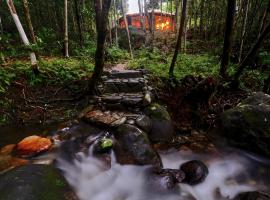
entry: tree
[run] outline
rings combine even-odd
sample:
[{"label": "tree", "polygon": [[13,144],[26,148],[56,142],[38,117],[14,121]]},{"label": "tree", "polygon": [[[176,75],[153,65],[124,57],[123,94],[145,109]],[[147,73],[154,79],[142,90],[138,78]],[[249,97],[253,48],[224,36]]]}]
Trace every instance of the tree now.
[{"label": "tree", "polygon": [[132,46],[131,48],[131,46],[130,33],[127,20],[126,13],[125,4],[126,6],[125,1],[126,0],[121,0],[121,7],[124,20],[126,33],[127,35],[129,50],[130,55],[133,60]]},{"label": "tree", "polygon": [[169,73],[170,78],[173,78],[174,69],[178,54],[179,50],[181,46],[183,33],[184,29],[186,16],[187,4],[187,0],[183,0],[182,12],[181,17],[180,27],[179,28],[177,40],[174,53],[170,68]]},{"label": "tree", "polygon": [[64,45],[65,57],[68,58],[69,56],[68,37],[68,0],[64,0]]},{"label": "tree", "polygon": [[96,25],[97,33],[97,46],[95,56],[95,66],[93,74],[88,87],[89,92],[93,93],[97,83],[101,76],[103,71],[104,65],[105,44],[107,32],[108,32],[107,27],[108,18],[111,2],[111,0],[95,0]]},{"label": "tree", "polygon": [[260,48],[261,44],[268,35],[270,32],[270,21],[265,27],[264,31],[261,33],[251,48],[246,56],[240,64],[239,63],[238,69],[233,78],[232,85],[234,88],[239,86],[239,79],[246,66],[247,66],[249,62],[254,56],[258,50]]},{"label": "tree", "polygon": [[28,0],[23,0],[23,4],[25,17],[28,28],[29,29],[32,42],[35,44],[37,43],[36,38],[33,27],[31,19],[30,14],[28,3]]},{"label": "tree", "polygon": [[235,15],[236,9],[236,0],[228,0],[227,16],[226,20],[226,24],[224,40],[223,51],[220,69],[220,75],[224,78],[227,76],[226,73],[229,62],[230,53],[231,49],[232,42],[233,28]]},{"label": "tree", "polygon": [[[6,0],[8,7],[13,19],[18,31],[21,38],[25,46],[29,47],[30,45],[30,43],[23,28],[18,16],[14,5],[13,0]],[[35,72],[33,73],[38,73],[37,61],[36,56],[34,52],[30,52],[30,58],[32,70]]]},{"label": "tree", "polygon": [[82,47],[83,45],[84,40],[83,37],[82,27],[82,23],[81,16],[78,3],[78,0],[74,0],[75,12],[78,29],[79,35],[80,46]]},{"label": "tree", "polygon": [[138,4],[140,16],[140,21],[141,27],[145,33],[146,30],[145,29],[144,17],[143,19],[142,9],[141,0],[138,0]]},{"label": "tree", "polygon": [[245,14],[244,16],[242,29],[241,40],[240,49],[239,56],[239,60],[238,58],[239,63],[241,62],[243,50],[244,41],[246,33],[246,29],[248,16],[249,6],[249,0],[247,0],[245,5],[244,12],[245,10]]}]

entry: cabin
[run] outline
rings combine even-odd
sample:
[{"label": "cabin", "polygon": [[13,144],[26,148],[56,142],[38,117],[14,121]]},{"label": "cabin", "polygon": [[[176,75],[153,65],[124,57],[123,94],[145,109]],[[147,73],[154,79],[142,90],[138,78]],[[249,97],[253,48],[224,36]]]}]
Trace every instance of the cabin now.
[{"label": "cabin", "polygon": [[[154,12],[154,18],[155,30],[168,31],[174,31],[176,26],[175,21],[175,15],[173,14],[157,12]],[[136,13],[132,14],[126,14],[128,25],[134,27],[138,29],[142,29],[140,21],[141,17],[139,13]],[[151,23],[152,16],[152,12],[149,12],[149,17],[147,15],[146,20],[146,28],[148,31],[149,27],[149,20]],[[125,28],[124,18],[122,17],[118,21],[120,28]],[[150,17],[150,21],[148,18]]]}]

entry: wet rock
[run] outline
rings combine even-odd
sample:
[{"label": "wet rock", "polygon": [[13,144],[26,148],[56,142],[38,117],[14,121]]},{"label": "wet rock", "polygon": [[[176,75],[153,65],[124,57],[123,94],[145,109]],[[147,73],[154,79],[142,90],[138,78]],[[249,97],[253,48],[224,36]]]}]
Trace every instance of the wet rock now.
[{"label": "wet rock", "polygon": [[124,112],[110,111],[103,112],[100,110],[92,110],[85,115],[83,119],[87,122],[103,127],[115,127],[120,126],[120,125],[125,123],[126,119],[125,114]]},{"label": "wet rock", "polygon": [[28,164],[29,161],[22,159],[13,157],[9,155],[0,155],[0,174],[12,169],[16,167]]},{"label": "wet rock", "polygon": [[7,145],[0,149],[0,155],[10,155],[13,151],[16,146],[15,144],[9,144],[11,145]]},{"label": "wet rock", "polygon": [[117,129],[117,133],[115,133],[115,136],[119,144],[115,146],[115,150],[118,161],[122,164],[130,164],[145,165],[149,165],[162,166],[161,161],[159,157],[156,152],[152,148],[145,132],[144,132],[135,126],[126,124],[123,125],[122,125]]},{"label": "wet rock", "polygon": [[166,109],[162,106],[158,104],[151,104],[145,111],[146,115],[149,116],[152,121],[152,127],[150,133],[147,135],[149,135],[149,139],[154,142],[170,142],[172,139],[174,134],[174,130],[172,122],[169,114]]},{"label": "wet rock", "polygon": [[230,145],[239,148],[258,154],[269,157],[270,155],[270,102],[270,96],[259,92],[261,93],[255,93],[250,97],[243,101],[236,107],[226,111],[222,114],[216,124],[216,126],[210,133],[213,142],[217,143],[217,141],[226,142]]},{"label": "wet rock", "polygon": [[59,199],[68,200],[73,200],[77,199],[75,195],[71,189],[68,185],[65,179],[60,175],[59,171],[55,169],[51,166],[45,165],[27,165],[12,170],[0,176],[0,199],[7,200],[61,200]]},{"label": "wet rock", "polygon": [[52,145],[52,143],[49,138],[44,138],[37,136],[29,136],[17,144],[16,149],[17,154],[22,157],[31,157],[36,155],[42,152],[46,151],[50,149]]},{"label": "wet rock", "polygon": [[258,192],[257,191],[253,192],[248,192],[242,193],[238,195],[233,199],[235,200],[270,200],[270,195],[262,192]]},{"label": "wet rock", "polygon": [[105,153],[109,153],[113,147],[113,140],[109,138],[103,138],[99,139],[96,143],[95,145],[94,143],[94,147],[93,151],[95,155],[103,154]]},{"label": "wet rock", "polygon": [[182,183],[185,178],[185,174],[182,170],[176,169],[161,169],[158,173],[158,174],[163,175],[171,175],[173,178],[175,183]]},{"label": "wet rock", "polygon": [[207,166],[202,162],[197,160],[192,160],[194,161],[190,161],[181,165],[180,168],[185,174],[185,177],[183,181],[184,182],[191,185],[195,185],[203,182],[209,173]]},{"label": "wet rock", "polygon": [[150,132],[152,127],[152,123],[151,119],[148,116],[142,115],[140,116],[136,119],[136,125],[140,128],[147,133],[149,133]]}]

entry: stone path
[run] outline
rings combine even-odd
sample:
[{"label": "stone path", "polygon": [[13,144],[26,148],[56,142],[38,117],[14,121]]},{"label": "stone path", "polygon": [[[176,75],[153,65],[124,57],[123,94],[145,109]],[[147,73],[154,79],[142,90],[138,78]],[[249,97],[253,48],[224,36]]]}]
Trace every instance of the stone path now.
[{"label": "stone path", "polygon": [[83,115],[83,119],[88,122],[96,124],[107,127],[116,127],[122,124],[126,123],[131,124],[135,124],[137,118],[138,118],[142,115],[141,111],[153,101],[152,88],[148,84],[148,77],[146,71],[142,70],[111,70],[109,71],[105,71],[102,77],[102,81],[98,84],[98,91],[99,95],[94,97],[93,106]]}]

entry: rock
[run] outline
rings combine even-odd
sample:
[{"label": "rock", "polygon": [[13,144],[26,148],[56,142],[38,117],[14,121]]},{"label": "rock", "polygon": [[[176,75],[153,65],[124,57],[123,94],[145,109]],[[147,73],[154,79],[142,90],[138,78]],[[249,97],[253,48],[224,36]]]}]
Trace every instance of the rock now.
[{"label": "rock", "polygon": [[[210,131],[210,135],[213,141],[217,143],[217,141],[226,142],[230,145],[234,147],[240,148],[253,153],[259,154],[263,156],[269,157],[270,155],[270,96],[260,92],[254,94],[250,97],[243,101],[236,107],[228,110],[223,113],[218,120],[214,129]],[[223,139],[224,141],[220,140]]]},{"label": "rock", "polygon": [[73,200],[77,199],[75,195],[68,185],[66,181],[60,174],[56,169],[51,166],[45,165],[27,165],[12,170],[0,176],[0,188],[1,200],[61,200],[59,199],[68,200]]},{"label": "rock", "polygon": [[42,152],[46,151],[50,149],[52,145],[52,143],[49,138],[44,138],[37,136],[29,136],[17,144],[16,149],[17,154],[21,156],[22,157],[31,157],[36,155]]},{"label": "rock", "polygon": [[152,123],[151,119],[147,116],[146,115],[143,115],[139,116],[136,120],[136,125],[140,128],[147,133],[149,133],[150,132],[152,127]]},{"label": "rock", "polygon": [[10,155],[13,151],[16,146],[15,144],[9,144],[11,145],[7,145],[0,149],[0,155]]},{"label": "rock", "polygon": [[270,195],[262,192],[254,191],[256,192],[248,192],[242,193],[238,195],[233,199],[235,200],[270,200]]},{"label": "rock", "polygon": [[192,160],[194,161],[190,161],[181,165],[180,168],[185,174],[185,177],[183,181],[184,182],[191,185],[195,185],[203,182],[209,173],[207,166],[202,162],[197,160]]},{"label": "rock", "polygon": [[132,70],[122,70],[120,71],[105,71],[104,73],[110,78],[139,78],[143,76],[143,75],[142,71]]},{"label": "rock", "polygon": [[85,115],[83,119],[87,122],[94,124],[99,126],[108,128],[109,127],[115,127],[120,126],[120,125],[125,123],[126,119],[125,114],[124,112],[116,112],[118,111],[112,112],[109,111],[103,112],[100,110],[92,110]]},{"label": "rock", "polygon": [[15,158],[9,155],[0,155],[0,174],[7,171],[12,169],[16,167],[28,164],[29,161],[23,159],[17,158]]},{"label": "rock", "polygon": [[173,178],[175,183],[182,183],[185,178],[185,174],[182,170],[176,169],[161,169],[158,173],[158,174],[163,175],[171,175]]},{"label": "rock", "polygon": [[93,151],[95,155],[103,154],[105,153],[109,153],[113,147],[113,140],[109,138],[103,138],[99,139],[96,143],[95,145],[94,143],[94,147]]},{"label": "rock", "polygon": [[121,125],[117,130],[117,133],[115,133],[115,136],[119,144],[120,145],[117,145],[115,149],[117,160],[122,164],[128,164],[147,165],[162,166],[161,161],[158,155],[153,149],[151,146],[146,134],[141,130],[135,126],[127,124],[123,124],[125,125]]},{"label": "rock", "polygon": [[162,106],[158,104],[151,104],[150,106],[146,108],[145,113],[148,117],[149,116],[152,121],[152,127],[150,132],[148,135],[150,140],[154,142],[170,142],[172,139],[174,134],[174,130],[172,122],[169,114],[166,109]]}]

